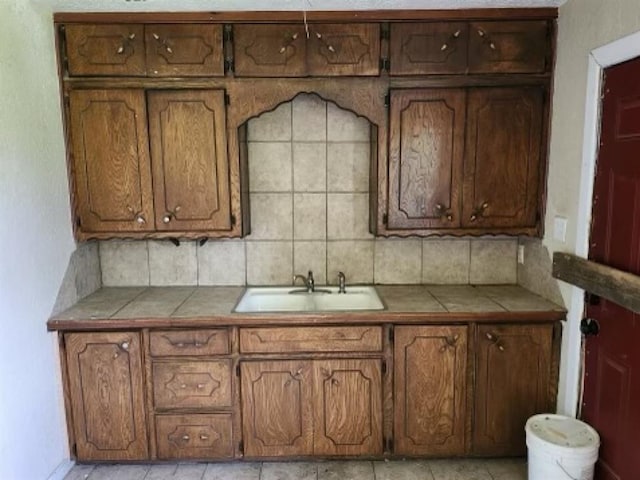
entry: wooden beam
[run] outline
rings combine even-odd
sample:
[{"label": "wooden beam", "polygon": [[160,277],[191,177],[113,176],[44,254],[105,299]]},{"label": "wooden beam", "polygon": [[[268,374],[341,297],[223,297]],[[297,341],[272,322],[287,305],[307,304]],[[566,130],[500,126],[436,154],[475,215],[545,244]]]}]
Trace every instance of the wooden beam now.
[{"label": "wooden beam", "polygon": [[618,304],[636,313],[640,313],[640,276],[619,270],[615,268],[584,259],[571,254],[556,252],[553,256],[553,266],[552,273],[553,277],[571,284]]}]

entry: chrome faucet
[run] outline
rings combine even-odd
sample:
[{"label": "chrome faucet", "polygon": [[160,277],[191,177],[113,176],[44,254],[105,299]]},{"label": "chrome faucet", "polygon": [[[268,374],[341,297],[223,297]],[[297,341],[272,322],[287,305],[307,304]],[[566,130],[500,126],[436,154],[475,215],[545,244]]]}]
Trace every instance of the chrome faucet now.
[{"label": "chrome faucet", "polygon": [[344,273],[340,271],[339,273],[338,271],[338,277],[339,289],[338,293],[346,293],[346,288],[345,286],[346,282],[346,278]]},{"label": "chrome faucet", "polygon": [[313,275],[313,273],[310,269],[307,277],[303,276],[304,275],[297,274],[293,276],[293,283],[295,286],[296,280],[301,279],[304,283],[308,292],[311,293],[315,291],[315,283]]}]

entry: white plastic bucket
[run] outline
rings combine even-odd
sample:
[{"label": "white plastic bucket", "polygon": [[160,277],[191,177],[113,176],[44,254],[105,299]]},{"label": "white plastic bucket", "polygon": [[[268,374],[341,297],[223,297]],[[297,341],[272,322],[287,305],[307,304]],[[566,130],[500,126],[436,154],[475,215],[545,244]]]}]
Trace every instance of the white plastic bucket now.
[{"label": "white plastic bucket", "polygon": [[570,417],[548,414],[532,416],[527,422],[525,427],[528,452],[528,480],[593,480],[594,467],[597,460],[600,441],[598,433],[591,427],[585,423]]}]

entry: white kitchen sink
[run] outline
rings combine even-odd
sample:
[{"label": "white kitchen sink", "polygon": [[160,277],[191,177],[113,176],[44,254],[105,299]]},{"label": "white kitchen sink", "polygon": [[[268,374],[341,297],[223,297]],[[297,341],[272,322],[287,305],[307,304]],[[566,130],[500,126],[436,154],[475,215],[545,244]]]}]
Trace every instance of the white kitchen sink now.
[{"label": "white kitchen sink", "polygon": [[331,311],[374,310],[383,310],[384,306],[373,286],[346,286],[346,293],[338,293],[338,287],[326,286],[317,286],[314,292],[307,292],[304,288],[288,287],[254,287],[248,288],[235,308],[234,312],[308,312]]}]

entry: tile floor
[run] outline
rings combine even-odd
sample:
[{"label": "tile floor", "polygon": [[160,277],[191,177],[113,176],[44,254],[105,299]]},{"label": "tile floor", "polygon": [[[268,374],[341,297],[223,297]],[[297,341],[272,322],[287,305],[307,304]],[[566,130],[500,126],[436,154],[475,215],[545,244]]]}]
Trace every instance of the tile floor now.
[{"label": "tile floor", "polygon": [[492,459],[490,460],[435,460],[413,461],[350,461],[298,462],[284,463],[280,462],[211,464],[199,463],[181,463],[150,465],[76,465],[65,478],[65,480],[523,480],[527,479],[525,459]]}]

